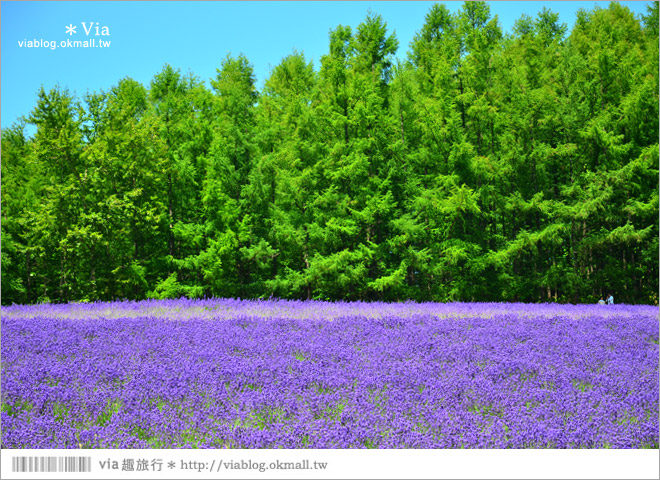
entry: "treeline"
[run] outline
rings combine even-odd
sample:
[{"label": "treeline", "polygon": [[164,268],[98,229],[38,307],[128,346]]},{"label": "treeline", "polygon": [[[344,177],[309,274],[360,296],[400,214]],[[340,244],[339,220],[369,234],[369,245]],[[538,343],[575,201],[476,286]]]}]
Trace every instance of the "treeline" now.
[{"label": "treeline", "polygon": [[[64,88],[41,89],[30,117],[2,132],[2,304],[205,296],[340,299],[592,302],[607,290],[617,302],[658,303],[658,2],[640,19],[615,2],[608,9],[580,10],[571,34],[552,11],[545,9],[535,18],[522,16],[506,36],[485,3],[466,2],[456,15],[440,4],[432,7],[409,48],[406,62],[393,61],[400,44],[379,15],[370,13],[356,29],[340,25],[329,34],[329,49],[317,69],[299,52],[284,57],[258,92],[252,67],[245,56],[226,56],[207,88],[202,80],[166,65],[147,87],[127,77],[106,92],[92,93],[79,100]],[[34,136],[25,136],[25,122],[37,126]]]}]

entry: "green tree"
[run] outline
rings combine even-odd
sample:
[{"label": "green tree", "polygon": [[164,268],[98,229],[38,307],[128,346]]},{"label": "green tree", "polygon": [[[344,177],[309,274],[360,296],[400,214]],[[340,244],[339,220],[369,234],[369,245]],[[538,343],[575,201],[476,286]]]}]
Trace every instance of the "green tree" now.
[{"label": "green tree", "polygon": [[4,304],[17,303],[26,303],[34,301],[33,293],[34,289],[33,268],[35,259],[31,258],[35,246],[29,243],[29,232],[30,220],[38,209],[40,192],[46,183],[39,165],[34,157],[30,142],[25,135],[25,121],[21,120],[9,128],[2,130],[2,201],[1,232],[2,244],[1,267],[3,279],[2,286],[2,300]]},{"label": "green tree", "polygon": [[320,239],[313,237],[319,229],[315,214],[318,210],[315,201],[323,172],[318,170],[319,152],[319,142],[314,109],[317,79],[311,63],[306,61],[303,54],[296,52],[284,58],[273,70],[264,87],[257,111],[258,142],[261,154],[252,173],[247,195],[255,219],[255,230],[259,241],[246,251],[257,263],[261,276],[265,281],[262,291],[268,295],[276,295],[280,297],[312,298],[312,280],[309,269],[310,261],[319,247]]},{"label": "green tree", "polygon": [[387,221],[395,206],[392,194],[390,173],[394,164],[389,149],[389,139],[396,126],[388,112],[392,58],[399,44],[394,34],[388,35],[386,24],[379,15],[369,13],[353,34],[350,28],[340,26],[330,33],[330,54],[321,58],[321,95],[318,108],[326,151],[323,168],[329,178],[327,186],[320,194],[318,202],[325,207],[319,217],[324,247],[309,263],[318,293],[327,292],[333,297],[346,295],[352,298],[368,298],[382,292],[384,283],[378,279],[388,275],[388,265],[378,261],[388,230]]},{"label": "green tree", "polygon": [[257,155],[255,137],[255,105],[258,99],[253,68],[242,54],[235,58],[228,55],[223,61],[215,79],[211,82],[215,92],[214,111],[216,119],[213,125],[213,138],[208,155],[207,168],[202,188],[202,202],[209,243],[200,255],[200,262],[210,293],[217,295],[247,296],[255,294],[250,290],[252,262],[246,256],[253,239],[253,218],[249,211],[249,205],[244,192]]},{"label": "green tree", "polygon": [[163,258],[166,254],[167,229],[165,221],[167,184],[161,173],[166,170],[166,147],[158,136],[158,123],[150,108],[147,90],[139,83],[126,77],[102,96],[102,100],[96,97],[88,98],[88,111],[96,113],[89,119],[95,133],[84,154],[92,168],[88,176],[92,201],[91,207],[81,216],[77,230],[71,233],[69,241],[80,243],[80,236],[94,236],[98,243],[93,250],[75,249],[81,265],[93,257],[103,270],[100,276],[97,272],[94,286],[101,298],[144,298],[148,286],[157,281]]}]

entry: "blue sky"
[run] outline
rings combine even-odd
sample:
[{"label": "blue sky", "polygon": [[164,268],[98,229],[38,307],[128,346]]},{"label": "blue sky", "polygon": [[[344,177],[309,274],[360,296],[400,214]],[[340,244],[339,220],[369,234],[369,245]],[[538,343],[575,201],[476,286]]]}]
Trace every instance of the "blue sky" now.
[{"label": "blue sky", "polygon": [[[369,10],[382,15],[390,31],[395,31],[400,44],[398,56],[405,57],[411,39],[424,23],[424,17],[434,2],[422,1],[290,2],[51,2],[13,2],[1,1],[1,40],[0,117],[2,127],[10,126],[21,115],[28,115],[36,102],[36,93],[42,84],[47,90],[57,84],[68,88],[80,98],[87,92],[106,90],[128,75],[146,86],[166,62],[185,73],[190,71],[205,81],[214,77],[222,59],[228,54],[244,53],[254,67],[258,85],[262,85],[270,70],[295,49],[302,51],[318,70],[321,56],[328,52],[328,32],[340,24],[355,28],[365,17]],[[572,27],[576,11],[581,8],[591,9],[597,4],[606,9],[608,2],[534,2],[500,1],[489,2],[492,14],[498,16],[502,29],[507,33],[523,12],[533,17],[545,6],[558,13],[561,21]],[[65,42],[68,40],[111,41],[108,48],[71,48],[27,47],[27,41]],[[621,2],[637,14],[645,14],[648,2]],[[452,12],[460,9],[462,2],[444,2]],[[66,34],[68,25],[76,27],[76,34]],[[101,35],[107,26],[108,36]]]}]

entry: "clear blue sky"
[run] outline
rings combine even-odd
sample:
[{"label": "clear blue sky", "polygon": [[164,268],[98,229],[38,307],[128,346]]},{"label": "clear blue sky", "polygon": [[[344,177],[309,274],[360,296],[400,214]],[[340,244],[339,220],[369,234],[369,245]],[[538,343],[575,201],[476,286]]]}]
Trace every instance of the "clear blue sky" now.
[{"label": "clear blue sky", "polygon": [[[295,49],[302,51],[318,70],[321,56],[328,52],[328,32],[340,24],[355,28],[364,18],[369,9],[382,15],[390,31],[395,31],[400,44],[398,56],[405,57],[412,37],[423,25],[426,14],[434,2],[422,1],[290,2],[95,2],[13,2],[1,1],[1,91],[1,126],[8,127],[21,115],[28,115],[36,102],[36,93],[42,84],[47,90],[57,84],[68,88],[80,98],[87,92],[106,90],[127,75],[147,86],[166,62],[185,73],[190,71],[205,81],[214,76],[221,61],[227,54],[245,54],[254,67],[258,85],[262,85],[270,70]],[[497,15],[504,32],[509,32],[516,19],[525,13],[533,17],[545,6],[558,13],[561,21],[572,27],[576,11],[581,8],[591,9],[597,4],[606,9],[608,2],[549,1],[540,2],[490,1],[492,15]],[[111,42],[108,48],[21,48],[18,42],[84,40],[93,38]],[[645,14],[648,2],[621,2],[637,14]],[[460,9],[462,2],[444,2],[452,12]],[[66,34],[68,24],[76,27],[76,34]],[[106,26],[110,36],[96,35],[97,21],[99,35]],[[92,27],[87,35],[82,23]]]}]

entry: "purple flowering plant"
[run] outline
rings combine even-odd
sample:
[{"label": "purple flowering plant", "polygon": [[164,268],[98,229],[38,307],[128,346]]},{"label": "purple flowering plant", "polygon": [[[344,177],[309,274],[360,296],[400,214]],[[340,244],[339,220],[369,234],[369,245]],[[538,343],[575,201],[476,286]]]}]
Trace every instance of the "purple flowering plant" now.
[{"label": "purple flowering plant", "polygon": [[649,306],[474,303],[338,303],[271,300],[180,300],[2,307],[1,361],[2,448],[658,448],[659,386],[658,308]]}]

